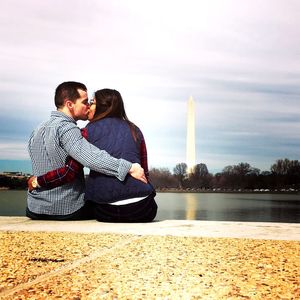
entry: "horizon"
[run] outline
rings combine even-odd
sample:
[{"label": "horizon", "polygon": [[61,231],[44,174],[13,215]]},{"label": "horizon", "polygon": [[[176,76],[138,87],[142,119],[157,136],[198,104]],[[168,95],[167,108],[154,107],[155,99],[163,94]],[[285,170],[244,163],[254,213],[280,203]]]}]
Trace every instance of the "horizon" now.
[{"label": "horizon", "polygon": [[[20,172],[24,174],[32,174],[31,161],[29,160],[6,160],[0,159],[0,173],[3,172]],[[170,168],[165,166],[154,166],[156,167],[149,166],[149,170],[154,169],[166,169],[170,171],[173,175],[174,171],[173,170],[176,165],[176,163],[174,166]],[[213,170],[207,165],[206,165],[208,169],[209,173],[214,175],[222,172],[224,168],[228,166],[223,166],[221,169],[217,170]],[[260,169],[258,168],[261,172],[266,171],[270,171],[272,165],[276,163],[277,160],[281,159],[286,159],[284,158],[279,158],[277,159],[272,163],[268,169]],[[84,170],[85,175],[89,174],[89,169],[85,167]],[[256,166],[250,164],[251,167],[256,168]],[[245,161],[246,162],[240,162],[237,164],[242,163],[249,163]],[[177,162],[179,163],[177,164],[181,163],[183,162]],[[202,162],[198,162],[196,164],[200,163]]]}]

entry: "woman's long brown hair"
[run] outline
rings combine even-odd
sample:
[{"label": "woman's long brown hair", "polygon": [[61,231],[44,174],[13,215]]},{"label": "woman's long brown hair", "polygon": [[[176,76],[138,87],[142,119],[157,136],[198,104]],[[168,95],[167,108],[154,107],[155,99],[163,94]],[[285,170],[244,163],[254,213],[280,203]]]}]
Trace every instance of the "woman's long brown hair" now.
[{"label": "woman's long brown hair", "polygon": [[113,117],[121,119],[126,121],[130,128],[132,134],[135,141],[138,139],[137,134],[137,129],[134,123],[129,120],[126,114],[122,97],[120,93],[116,90],[110,89],[102,89],[95,92],[96,108],[94,116],[91,122],[94,122],[107,117]]}]

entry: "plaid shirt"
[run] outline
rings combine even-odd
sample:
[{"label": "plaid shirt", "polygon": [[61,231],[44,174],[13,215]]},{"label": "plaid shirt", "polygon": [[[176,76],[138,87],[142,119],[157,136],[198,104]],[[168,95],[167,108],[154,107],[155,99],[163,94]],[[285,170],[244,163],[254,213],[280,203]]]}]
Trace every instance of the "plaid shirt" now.
[{"label": "plaid shirt", "polygon": [[[49,120],[39,126],[32,134],[29,140],[28,149],[31,158],[33,171],[33,175],[40,176],[50,171],[64,167],[67,157],[71,156],[81,164],[91,169],[111,176],[115,176],[120,180],[124,180],[128,172],[131,167],[131,163],[122,159],[116,159],[112,157],[105,151],[101,150],[89,143],[82,136],[80,130],[73,119],[62,112],[53,111]],[[27,193],[27,204],[30,211],[40,214],[59,215],[71,214],[81,208],[84,204],[84,180],[83,173],[81,170],[79,175],[70,182],[52,189],[39,188]],[[76,169],[75,164],[71,163],[72,169]]]},{"label": "plaid shirt", "polygon": [[[49,189],[71,182],[77,177],[81,177],[83,172],[83,166],[78,162],[72,158],[68,156],[65,166],[58,169],[47,172],[47,173],[37,177],[38,183],[41,187],[45,187]],[[149,181],[149,175],[147,157],[147,151],[145,141],[143,136],[141,134],[140,147],[140,153],[141,165],[143,168],[146,176]],[[81,130],[81,132],[83,137],[88,139],[88,134],[86,128]]]},{"label": "plaid shirt", "polygon": [[83,176],[83,165],[78,162],[72,158],[68,156],[65,166],[55,170],[50,171],[43,175],[37,177],[37,180],[40,187],[44,187],[48,189],[49,189],[74,181],[77,176],[79,178]]},{"label": "plaid shirt", "polygon": [[140,153],[141,165],[144,170],[145,175],[148,181],[149,181],[149,175],[148,164],[147,151],[146,144],[144,138],[142,138],[140,146]]}]

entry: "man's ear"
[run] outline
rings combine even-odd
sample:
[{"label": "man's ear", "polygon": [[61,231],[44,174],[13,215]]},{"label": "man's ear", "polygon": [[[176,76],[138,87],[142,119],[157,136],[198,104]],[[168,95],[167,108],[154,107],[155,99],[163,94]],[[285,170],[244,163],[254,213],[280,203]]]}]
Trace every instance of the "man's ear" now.
[{"label": "man's ear", "polygon": [[65,106],[70,110],[74,109],[73,108],[74,103],[71,101],[67,99],[65,101]]}]

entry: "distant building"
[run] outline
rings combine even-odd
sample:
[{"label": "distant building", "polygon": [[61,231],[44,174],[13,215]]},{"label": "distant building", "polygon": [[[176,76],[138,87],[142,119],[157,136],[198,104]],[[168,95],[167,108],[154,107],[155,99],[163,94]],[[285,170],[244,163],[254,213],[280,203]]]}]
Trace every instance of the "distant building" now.
[{"label": "distant building", "polygon": [[10,171],[4,171],[0,173],[0,175],[10,177],[26,177],[30,176],[29,174],[25,174],[21,172],[17,171],[16,172]]}]

